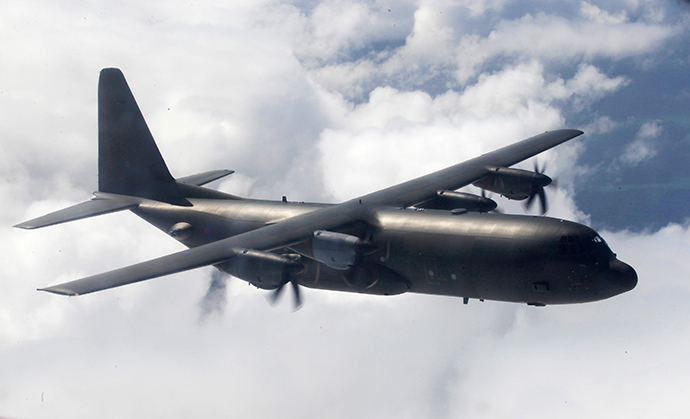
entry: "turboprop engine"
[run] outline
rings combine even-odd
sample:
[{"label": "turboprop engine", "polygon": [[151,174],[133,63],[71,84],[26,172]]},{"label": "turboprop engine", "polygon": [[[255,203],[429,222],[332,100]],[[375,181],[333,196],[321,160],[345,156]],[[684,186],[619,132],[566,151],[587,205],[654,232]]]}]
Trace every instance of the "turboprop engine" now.
[{"label": "turboprop engine", "polygon": [[343,270],[349,269],[355,265],[358,256],[369,254],[376,250],[376,246],[370,242],[348,234],[333,232],[322,230],[318,230],[313,233],[311,242],[312,246],[312,254],[314,259],[334,269]]},{"label": "turboprop engine", "polygon": [[545,167],[539,168],[535,162],[534,171],[529,171],[520,169],[501,167],[487,167],[488,174],[472,184],[480,188],[501,194],[507,198],[515,200],[527,200],[526,204],[528,208],[532,205],[536,197],[538,197],[541,205],[541,210],[542,214],[546,213],[548,206],[544,189],[547,186],[552,184],[552,179],[543,174]]},{"label": "turboprop engine", "polygon": [[258,288],[267,289],[275,289],[282,286],[289,281],[291,277],[304,271],[305,267],[300,261],[301,256],[294,254],[277,254],[250,249],[241,249],[231,258],[217,267],[234,276],[250,283]]},{"label": "turboprop engine", "polygon": [[510,199],[519,200],[523,200],[529,198],[535,189],[542,188],[550,184],[553,181],[549,177],[540,173],[520,169],[500,167],[488,167],[489,174],[473,183],[474,186],[487,190],[498,193]]}]

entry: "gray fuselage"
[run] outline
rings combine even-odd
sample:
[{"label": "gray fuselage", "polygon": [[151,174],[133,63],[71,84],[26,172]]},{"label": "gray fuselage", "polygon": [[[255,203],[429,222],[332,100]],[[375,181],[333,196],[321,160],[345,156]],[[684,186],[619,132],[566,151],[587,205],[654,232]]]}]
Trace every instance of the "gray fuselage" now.
[{"label": "gray fuselage", "polygon": [[[301,285],[314,288],[375,294],[394,294],[410,292],[525,303],[536,305],[579,303],[605,299],[634,288],[637,282],[636,272],[629,266],[619,261],[598,234],[589,227],[568,221],[544,217],[479,213],[452,214],[448,211],[385,208],[376,210],[365,222],[354,222],[339,231],[367,238],[376,245],[376,250],[367,256],[358,272],[336,270],[307,257],[302,259],[306,269],[294,278]],[[174,225],[182,222],[191,225],[187,235],[177,238],[188,247],[195,247],[249,231],[330,205],[251,200],[190,199],[193,207],[181,207],[148,200],[132,211],[167,234]],[[297,243],[284,249],[263,249],[280,253],[291,252],[309,256],[308,243]],[[253,283],[260,288],[274,288],[265,284]],[[217,268],[227,271],[221,263]]]}]

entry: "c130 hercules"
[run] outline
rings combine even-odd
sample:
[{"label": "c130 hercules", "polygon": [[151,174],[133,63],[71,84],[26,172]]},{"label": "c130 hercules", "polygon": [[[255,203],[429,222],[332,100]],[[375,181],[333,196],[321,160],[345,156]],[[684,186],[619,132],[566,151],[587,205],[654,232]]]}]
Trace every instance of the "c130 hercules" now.
[{"label": "c130 hercules", "polygon": [[212,171],[176,179],[171,176],[120,69],[108,68],[100,72],[98,96],[99,150],[99,187],[93,199],[15,226],[31,229],[128,209],[188,247],[183,251],[127,267],[41,289],[48,292],[72,296],[90,293],[209,265],[263,289],[272,290],[275,299],[288,282],[293,287],[296,307],[301,305],[299,285],[319,289],[387,295],[409,292],[463,297],[465,304],[471,298],[526,303],[533,305],[580,303],[604,299],[633,289],[638,281],[635,269],[618,260],[601,237],[593,229],[573,222],[545,217],[486,213],[497,205],[487,198],[454,191],[471,184],[513,199],[541,200],[542,214],[546,209],[544,187],[552,181],[542,174],[508,167],[582,134],[579,130],[559,130],[547,132],[436,172],[335,205],[245,199],[201,186],[233,172],[228,170]]}]

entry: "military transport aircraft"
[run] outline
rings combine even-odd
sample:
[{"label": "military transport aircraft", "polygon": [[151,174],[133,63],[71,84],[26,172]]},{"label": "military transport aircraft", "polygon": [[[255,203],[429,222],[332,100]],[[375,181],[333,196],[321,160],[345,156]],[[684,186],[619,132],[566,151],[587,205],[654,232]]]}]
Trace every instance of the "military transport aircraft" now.
[{"label": "military transport aircraft", "polygon": [[31,229],[128,209],[185,245],[188,250],[40,290],[71,296],[85,294],[209,265],[262,289],[273,290],[274,299],[288,283],[292,285],[296,307],[301,305],[299,285],[311,288],[385,295],[409,292],[463,297],[465,304],[470,299],[518,302],[534,305],[581,303],[604,299],[634,289],[638,280],[633,268],[617,259],[602,238],[591,228],[572,222],[547,217],[489,213],[497,204],[489,198],[455,191],[471,184],[516,200],[541,201],[542,214],[547,210],[544,189],[552,180],[541,173],[508,167],[582,134],[576,130],[559,130],[547,132],[422,177],[338,204],[321,204],[247,199],[201,186],[233,172],[229,170],[217,170],[176,179],[171,176],[121,71],[113,67],[101,70],[98,91],[99,154],[98,190],[92,200],[16,225],[20,228]]}]

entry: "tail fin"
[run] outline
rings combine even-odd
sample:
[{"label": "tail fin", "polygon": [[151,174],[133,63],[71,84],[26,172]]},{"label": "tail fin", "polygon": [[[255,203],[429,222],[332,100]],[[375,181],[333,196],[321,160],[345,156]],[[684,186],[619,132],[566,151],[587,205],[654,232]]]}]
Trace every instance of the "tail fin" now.
[{"label": "tail fin", "polygon": [[167,167],[128,85],[121,71],[114,67],[101,70],[98,89],[99,163],[99,191],[108,193],[141,197],[183,206],[191,206],[178,186]]},{"label": "tail fin", "polygon": [[115,68],[106,68],[101,71],[99,80],[98,97],[99,153],[98,157],[99,173],[99,191],[94,193],[96,197],[88,201],[15,225],[19,228],[32,229],[134,208],[142,202],[141,198],[151,199],[176,205],[187,206],[193,205],[185,198],[226,199],[241,199],[234,196],[199,186],[233,173],[231,170],[218,170],[185,177],[177,180],[172,177],[121,71]]}]

